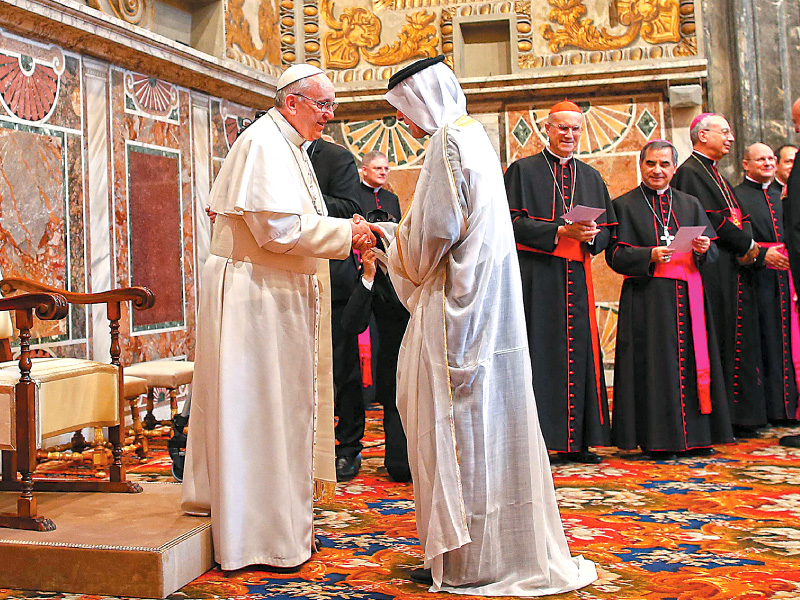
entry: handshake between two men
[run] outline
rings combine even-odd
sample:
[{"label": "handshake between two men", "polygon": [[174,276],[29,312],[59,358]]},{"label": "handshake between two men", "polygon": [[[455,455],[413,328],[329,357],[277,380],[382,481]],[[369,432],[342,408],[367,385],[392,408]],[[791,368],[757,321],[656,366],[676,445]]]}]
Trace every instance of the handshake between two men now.
[{"label": "handshake between two men", "polygon": [[376,238],[367,220],[361,214],[354,214],[351,220],[352,236],[352,246],[353,250],[357,250],[363,253],[375,247],[376,243]]}]

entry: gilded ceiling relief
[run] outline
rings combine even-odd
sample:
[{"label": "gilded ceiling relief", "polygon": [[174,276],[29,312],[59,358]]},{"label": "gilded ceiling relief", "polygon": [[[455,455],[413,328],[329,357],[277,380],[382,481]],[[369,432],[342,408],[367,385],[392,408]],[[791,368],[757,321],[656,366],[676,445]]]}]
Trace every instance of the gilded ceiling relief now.
[{"label": "gilded ceiling relief", "polygon": [[226,48],[238,47],[240,51],[258,61],[265,61],[273,65],[281,64],[281,51],[280,38],[276,34],[278,30],[279,10],[274,0],[266,0],[258,4],[258,35],[254,37],[251,31],[250,24],[245,15],[244,10],[245,0],[228,0],[226,15]]},{"label": "gilded ceiling relief", "polygon": [[678,0],[612,0],[613,10],[609,11],[613,20],[628,28],[621,35],[612,35],[606,27],[594,27],[593,19],[585,18],[587,8],[583,0],[546,0],[551,7],[549,14],[549,20],[562,26],[555,31],[551,24],[542,24],[540,33],[549,43],[550,50],[555,54],[567,46],[588,50],[613,50],[627,47],[639,37],[648,44],[675,43],[680,42],[680,6]]},{"label": "gilded ceiling relief", "polygon": [[87,0],[88,6],[114,16],[134,25],[147,28],[151,28],[154,17],[154,5],[153,0]]},{"label": "gilded ceiling relief", "polygon": [[330,0],[320,0],[320,9],[329,30],[323,37],[323,49],[326,67],[334,69],[350,69],[356,67],[362,58],[368,63],[378,66],[391,66],[413,58],[432,57],[436,55],[439,42],[436,27],[432,24],[436,17],[435,13],[422,10],[406,15],[406,21],[394,42],[383,45],[372,51],[381,41],[382,22],[372,11],[362,7],[349,7],[342,10],[338,20],[334,15],[334,3]]}]

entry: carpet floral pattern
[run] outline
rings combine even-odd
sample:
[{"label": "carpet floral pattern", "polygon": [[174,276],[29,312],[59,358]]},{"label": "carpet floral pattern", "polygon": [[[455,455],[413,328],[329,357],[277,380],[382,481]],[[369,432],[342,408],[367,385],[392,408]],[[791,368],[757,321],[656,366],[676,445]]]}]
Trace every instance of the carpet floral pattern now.
[{"label": "carpet floral pattern", "polygon": [[[573,554],[581,554],[597,563],[600,578],[594,585],[556,598],[583,600],[606,599],[800,599],[800,451],[777,446],[777,437],[799,429],[771,429],[758,438],[720,447],[714,456],[656,462],[642,458],[639,453],[622,453],[610,448],[601,450],[606,460],[600,465],[555,465],[553,471],[562,517]],[[316,509],[317,534],[324,547],[297,573],[271,573],[255,568],[226,574],[215,568],[172,595],[174,599],[208,598],[341,600],[374,600],[442,598],[407,580],[406,571],[422,561],[414,523],[412,485],[390,482],[382,465],[383,451],[379,411],[370,411],[362,471],[354,481],[339,485],[334,503]],[[168,477],[170,463],[161,441],[154,440],[152,456],[142,464],[129,457],[131,479],[162,480]],[[91,596],[0,589],[0,598],[98,598]],[[58,471],[58,464],[50,464],[48,471]]]}]

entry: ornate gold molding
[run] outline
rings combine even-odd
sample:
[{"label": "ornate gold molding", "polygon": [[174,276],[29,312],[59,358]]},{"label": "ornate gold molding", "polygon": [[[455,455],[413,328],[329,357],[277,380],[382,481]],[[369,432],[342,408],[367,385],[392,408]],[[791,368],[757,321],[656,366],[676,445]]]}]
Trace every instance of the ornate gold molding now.
[{"label": "ornate gold molding", "polygon": [[357,66],[362,57],[371,64],[379,66],[394,65],[415,57],[432,57],[436,55],[436,49],[439,41],[435,26],[431,24],[437,15],[424,10],[406,16],[407,22],[403,27],[396,42],[382,46],[374,51],[369,51],[380,43],[382,25],[380,19],[368,9],[360,7],[349,7],[344,9],[338,19],[334,15],[334,4],[332,0],[320,0],[320,9],[326,24],[331,29],[323,36],[323,49],[326,67],[333,69],[348,69]]},{"label": "ornate gold molding", "polygon": [[148,27],[153,23],[154,7],[152,0],[87,0],[87,5],[107,14],[110,14],[131,24],[143,27]]},{"label": "ornate gold molding", "polygon": [[275,34],[278,30],[278,10],[272,0],[264,0],[259,4],[258,17],[258,37],[261,42],[260,48],[254,42],[249,23],[244,14],[244,0],[228,0],[226,19],[226,38],[227,47],[231,48],[234,44],[245,54],[259,61],[267,60],[270,64],[276,65],[280,63],[281,57],[280,38]]},{"label": "ornate gold molding", "polygon": [[541,34],[549,43],[550,49],[554,54],[569,46],[587,50],[613,50],[627,47],[640,36],[646,42],[651,44],[676,43],[681,41],[680,26],[680,7],[679,0],[615,0],[615,16],[621,25],[629,27],[622,35],[609,34],[607,28],[598,28],[593,25],[593,20],[584,18],[587,10],[583,0],[546,0],[552,6],[548,18],[562,27],[555,31],[549,23],[541,26]]},{"label": "ornate gold molding", "polygon": [[437,53],[438,39],[435,26],[430,24],[435,20],[436,15],[423,10],[407,15],[407,23],[403,27],[399,35],[399,39],[390,45],[385,45],[373,53],[363,49],[364,58],[372,64],[382,66],[394,65],[409,59],[419,57],[434,57]]}]

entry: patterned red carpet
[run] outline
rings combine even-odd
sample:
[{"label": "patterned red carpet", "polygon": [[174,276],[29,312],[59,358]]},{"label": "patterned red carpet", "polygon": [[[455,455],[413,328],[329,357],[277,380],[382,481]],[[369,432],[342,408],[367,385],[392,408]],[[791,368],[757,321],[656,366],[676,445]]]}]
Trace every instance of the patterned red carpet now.
[{"label": "patterned red carpet", "polygon": [[[711,457],[658,462],[642,459],[638,453],[603,452],[607,459],[599,466],[555,465],[554,474],[563,519],[573,554],[582,554],[597,564],[601,579],[592,586],[557,598],[582,599],[799,599],[800,591],[800,451],[778,447],[776,438],[792,430],[772,429],[756,439],[721,448]],[[296,574],[275,574],[252,569],[225,576],[216,568],[175,593],[171,598],[268,598],[322,600],[345,599],[370,600],[442,598],[405,579],[405,570],[421,562],[414,521],[411,484],[390,483],[382,466],[380,411],[371,411],[361,475],[338,489],[335,504],[318,509],[316,523],[324,547]],[[131,465],[131,477],[149,480],[166,478],[170,464],[165,452],[156,450],[146,464]],[[0,598],[97,598],[93,597],[0,589]]]}]

